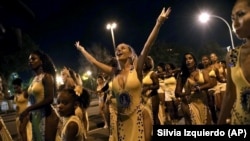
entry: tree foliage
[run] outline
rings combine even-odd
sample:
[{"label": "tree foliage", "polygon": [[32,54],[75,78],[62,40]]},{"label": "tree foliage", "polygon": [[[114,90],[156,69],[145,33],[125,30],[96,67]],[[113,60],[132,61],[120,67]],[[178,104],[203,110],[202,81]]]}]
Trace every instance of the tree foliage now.
[{"label": "tree foliage", "polygon": [[[0,71],[5,78],[8,79],[8,78],[12,72],[16,72],[23,71],[28,69],[28,57],[30,52],[38,48],[38,47],[34,42],[27,34],[23,34],[22,37],[22,46],[19,48],[11,46],[6,45],[1,47],[0,60],[1,60],[0,67]],[[1,50],[5,48],[13,48],[16,50],[12,50],[9,52],[5,52]]]},{"label": "tree foliage", "polygon": [[[7,45],[9,44],[2,44],[2,46],[0,48],[0,61],[1,59],[0,67],[0,71],[5,78],[8,79],[11,73],[14,72],[24,71],[28,69],[28,57],[30,52],[38,48],[38,47],[30,37],[26,34],[22,34],[21,39],[22,43],[20,47],[12,46]],[[5,48],[13,48],[8,51],[5,50]]]},{"label": "tree foliage", "polygon": [[198,61],[201,61],[201,57],[204,55],[208,55],[213,52],[217,54],[220,60],[224,60],[227,52],[226,48],[224,48],[220,46],[216,43],[209,43],[204,46],[198,48],[196,47],[187,46],[173,43],[170,43],[159,41],[154,44],[154,45],[151,49],[150,53],[149,54],[154,60],[156,65],[157,64],[160,62],[164,62],[165,63],[169,62],[173,63],[177,66],[180,66],[181,64],[182,55],[188,52],[190,52],[194,53],[197,58]]},{"label": "tree foliage", "polygon": [[[112,59],[112,56],[110,52],[105,47],[100,44],[94,44],[90,47],[85,49],[90,53],[90,54],[94,56],[97,60],[102,62],[104,63],[108,63],[110,59],[111,57]],[[80,64],[79,72],[86,72],[87,70],[91,70],[93,74],[97,74],[100,70],[99,70],[94,66],[85,58],[81,56],[80,57],[78,60]]]},{"label": "tree foliage", "polygon": [[[84,82],[84,86],[92,89],[95,88],[96,84],[95,78],[96,78],[98,74],[103,73],[97,67],[93,65],[83,57],[81,56],[79,59],[80,66],[79,70],[80,74],[83,74],[89,70],[92,72],[92,73],[89,79],[85,81]],[[94,44],[90,47],[85,49],[90,53],[90,54],[94,56],[97,60],[102,62],[106,64],[108,64],[108,63],[111,59],[113,57],[109,51],[109,50],[105,49],[107,48],[105,47],[100,44]]]}]

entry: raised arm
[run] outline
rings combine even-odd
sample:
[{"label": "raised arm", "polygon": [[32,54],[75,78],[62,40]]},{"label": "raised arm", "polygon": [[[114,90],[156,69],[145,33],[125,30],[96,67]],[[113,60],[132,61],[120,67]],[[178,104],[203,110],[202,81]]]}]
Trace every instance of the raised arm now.
[{"label": "raised arm", "polygon": [[165,21],[167,18],[168,20],[168,17],[171,11],[171,10],[170,6],[166,11],[165,7],[164,7],[161,12],[157,19],[156,23],[147,40],[142,51],[141,50],[141,55],[145,56],[143,55],[147,56],[150,50],[150,49],[154,43],[157,37],[161,26]]},{"label": "raised arm", "polygon": [[97,60],[88,52],[87,52],[83,46],[81,46],[79,41],[78,40],[75,44],[75,46],[83,55],[88,61],[100,69],[105,73],[110,74],[112,74],[113,69],[112,68],[112,67],[101,62]]},{"label": "raised arm", "polygon": [[142,70],[145,58],[147,57],[149,52],[157,37],[161,26],[165,21],[168,17],[171,11],[171,10],[170,6],[166,11],[165,7],[164,7],[161,12],[157,19],[156,23],[147,40],[146,43],[145,43],[143,48],[139,57],[138,64],[137,62],[138,66],[138,72],[141,72]]}]

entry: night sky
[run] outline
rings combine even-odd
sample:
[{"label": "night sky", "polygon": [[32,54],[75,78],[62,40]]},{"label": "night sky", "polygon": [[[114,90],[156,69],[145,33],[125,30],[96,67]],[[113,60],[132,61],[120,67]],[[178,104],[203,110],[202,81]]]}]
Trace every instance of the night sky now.
[{"label": "night sky", "polygon": [[[157,40],[181,44],[185,46],[190,46],[199,47],[208,42],[217,42],[222,46],[226,47],[231,45],[229,31],[225,23],[218,19],[214,18],[207,25],[203,25],[197,21],[200,12],[204,10],[208,11],[212,14],[225,18],[231,24],[230,16],[234,0],[119,0],[115,1],[107,0],[22,0],[23,4],[31,11],[34,17],[26,13],[17,14],[19,18],[15,18],[13,24],[19,27],[33,39],[40,48],[51,56],[57,66],[61,67],[65,65],[78,70],[79,64],[79,57],[82,57],[74,47],[74,42],[79,40],[84,47],[89,48],[95,44],[100,44],[113,52],[112,41],[110,32],[105,28],[108,22],[114,21],[119,25],[114,31],[116,44],[123,42],[130,44],[139,53],[154,25],[157,18],[163,7],[172,7],[172,11],[169,18],[162,27]],[[234,44],[241,43],[234,35]]]}]

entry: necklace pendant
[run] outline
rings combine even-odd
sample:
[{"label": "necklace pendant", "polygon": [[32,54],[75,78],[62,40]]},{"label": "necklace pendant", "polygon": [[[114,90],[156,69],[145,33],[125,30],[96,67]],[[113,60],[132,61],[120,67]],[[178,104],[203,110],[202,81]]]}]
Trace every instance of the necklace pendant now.
[{"label": "necklace pendant", "polygon": [[126,91],[122,91],[119,95],[119,103],[122,109],[123,108],[128,108],[131,102],[131,99],[129,93]]}]

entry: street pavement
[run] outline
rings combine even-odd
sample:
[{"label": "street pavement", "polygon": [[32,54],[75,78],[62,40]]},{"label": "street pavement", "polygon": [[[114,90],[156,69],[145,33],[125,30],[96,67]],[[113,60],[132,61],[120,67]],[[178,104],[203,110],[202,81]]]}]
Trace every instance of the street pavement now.
[{"label": "street pavement", "polygon": [[[103,128],[104,124],[101,117],[99,113],[98,101],[99,100],[96,99],[92,100],[90,108],[88,110],[90,126],[89,130],[88,137],[87,141],[108,141],[109,131],[109,129],[105,129]],[[176,125],[184,125],[184,120],[183,118],[177,122]]]},{"label": "street pavement", "polygon": [[[98,100],[97,98],[93,98],[91,101],[90,106],[87,111],[88,111],[89,119],[89,128],[88,137],[87,141],[108,141],[109,131],[109,129],[103,129],[104,123],[99,113]],[[0,114],[0,115],[3,119],[6,127],[10,133],[13,138],[14,141],[15,141],[17,137],[17,133],[15,121],[16,115],[15,111],[8,111],[6,107],[4,109],[2,106],[2,111]],[[4,106],[6,106],[6,103],[4,103]]]},{"label": "street pavement", "polygon": [[[91,101],[90,107],[87,109],[89,120],[89,129],[87,141],[108,141],[109,133],[109,129],[103,129],[104,123],[99,113],[98,100],[97,98],[93,98]],[[15,122],[15,112],[6,112],[8,111],[1,113],[0,114],[4,121],[7,128],[12,136],[14,140],[16,140],[17,134]],[[183,125],[184,123],[183,119],[176,124],[179,125]]]},{"label": "street pavement", "polygon": [[108,141],[109,135],[109,129],[100,128],[96,128],[96,129],[91,130],[88,132],[88,136],[87,141]]},{"label": "street pavement", "polygon": [[104,124],[104,123],[99,113],[98,100],[99,99],[92,99],[91,104],[87,111],[89,116],[89,129],[87,141],[108,141],[109,131],[108,127],[107,129],[103,128]]}]

